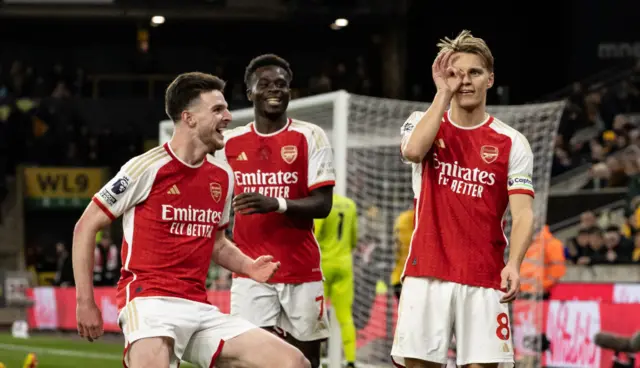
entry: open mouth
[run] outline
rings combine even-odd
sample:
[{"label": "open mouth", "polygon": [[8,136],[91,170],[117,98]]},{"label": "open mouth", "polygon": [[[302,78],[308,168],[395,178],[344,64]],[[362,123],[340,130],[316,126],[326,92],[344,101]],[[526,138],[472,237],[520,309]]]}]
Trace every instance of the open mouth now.
[{"label": "open mouth", "polygon": [[459,93],[459,94],[467,96],[469,95],[473,95],[474,93],[473,91],[467,90],[461,90]]},{"label": "open mouth", "polygon": [[282,104],[282,100],[279,98],[268,98],[266,99],[267,105],[272,106],[279,106]]}]

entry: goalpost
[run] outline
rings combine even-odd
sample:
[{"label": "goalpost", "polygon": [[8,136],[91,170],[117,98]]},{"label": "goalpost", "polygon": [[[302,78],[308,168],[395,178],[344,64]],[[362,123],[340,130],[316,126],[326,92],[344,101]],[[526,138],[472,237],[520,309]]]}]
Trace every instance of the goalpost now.
[{"label": "goalpost", "polygon": [[[349,197],[357,203],[359,216],[360,248],[354,255],[355,298],[353,308],[353,315],[358,333],[357,341],[359,366],[390,367],[389,355],[393,339],[397,306],[389,279],[396,262],[393,235],[393,222],[398,215],[412,206],[411,168],[400,161],[400,126],[413,111],[426,111],[428,103],[379,98],[350,94],[343,90],[290,101],[288,112],[289,117],[315,123],[324,129],[333,146],[336,175],[335,192]],[[488,112],[527,136],[535,157],[533,178],[536,191],[535,203],[536,234],[546,222],[546,212],[554,141],[565,102],[556,102],[510,106],[488,106]],[[328,368],[342,368],[342,346],[339,328],[335,315],[331,313],[331,333],[328,352]],[[246,124],[253,120],[253,108],[232,111],[233,121],[229,128]],[[173,133],[173,122],[164,120],[160,125],[160,143],[168,141]],[[531,300],[527,318],[541,319],[540,295]],[[516,348],[520,347],[521,332],[515,325],[513,333]],[[539,355],[534,348],[524,354]],[[506,231],[510,232],[510,219],[508,215]]]}]

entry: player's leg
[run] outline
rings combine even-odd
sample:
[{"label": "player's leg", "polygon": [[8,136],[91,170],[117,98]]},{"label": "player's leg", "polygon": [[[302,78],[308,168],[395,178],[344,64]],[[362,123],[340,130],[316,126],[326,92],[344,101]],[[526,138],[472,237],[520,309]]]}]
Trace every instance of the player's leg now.
[{"label": "player's leg", "polygon": [[260,367],[271,368],[310,368],[309,363],[300,351],[266,330],[261,329],[241,318],[221,313],[215,306],[202,305],[200,309],[201,329],[194,333],[187,346],[184,353],[183,359],[200,367],[210,367],[223,368],[227,367],[240,368],[256,368]]},{"label": "player's leg", "polygon": [[176,360],[173,356],[174,340],[169,337],[161,336],[163,337],[154,337],[144,338],[134,341],[128,348],[128,363],[126,363],[128,368],[165,367],[169,367],[172,360]]},{"label": "player's leg", "polygon": [[498,290],[457,284],[455,292],[456,296],[455,329],[457,352],[457,365],[462,366],[480,368],[514,366],[514,358],[508,304],[500,303],[500,299],[504,293]]},{"label": "player's leg", "polygon": [[395,366],[412,368],[439,367],[447,363],[448,350],[452,332],[455,307],[454,292],[455,284],[434,279],[406,277],[403,284],[403,290],[398,309],[398,317],[391,355]]},{"label": "player's leg", "polygon": [[278,319],[281,313],[281,308],[277,291],[274,285],[259,283],[251,279],[245,278],[234,278],[231,287],[230,314],[241,318],[251,323],[256,326],[263,328],[273,333],[280,334],[274,329],[277,325]]},{"label": "player's leg", "polygon": [[317,340],[309,341],[302,341],[295,338],[290,334],[285,334],[285,341],[292,346],[298,349],[302,353],[306,360],[310,362],[309,366],[313,368],[319,368],[320,366],[322,350],[322,344],[327,338]]},{"label": "player's leg", "polygon": [[280,317],[278,326],[287,332],[286,341],[298,348],[310,362],[312,367],[316,368],[320,366],[321,350],[321,344],[329,337],[329,328],[328,315],[325,307],[324,288],[322,281],[299,284],[278,284],[279,298],[283,312]]},{"label": "player's leg", "polygon": [[194,313],[194,302],[173,298],[151,297],[133,299],[122,310],[119,317],[119,322],[125,337],[126,344],[123,361],[126,367],[133,368],[153,367],[170,368],[177,367],[187,344],[192,334],[196,331],[199,322]]},{"label": "player's leg", "polygon": [[352,309],[354,297],[354,289],[353,270],[350,264],[348,267],[342,266],[337,271],[337,279],[332,283],[330,293],[330,300],[333,307],[336,312],[336,316],[340,325],[345,357],[349,367],[353,367],[356,359],[356,331],[352,313]]}]

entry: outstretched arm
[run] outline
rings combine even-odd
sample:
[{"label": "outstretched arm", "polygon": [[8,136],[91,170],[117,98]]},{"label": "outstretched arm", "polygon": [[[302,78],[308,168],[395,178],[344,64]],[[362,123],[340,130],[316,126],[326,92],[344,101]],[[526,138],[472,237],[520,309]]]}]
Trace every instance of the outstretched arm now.
[{"label": "outstretched arm", "polygon": [[215,263],[233,272],[246,275],[250,266],[253,261],[254,260],[247,256],[230,241],[226,237],[223,230],[217,230],[216,235],[214,249],[212,257]]},{"label": "outstretched arm", "polygon": [[259,257],[255,260],[247,256],[230,241],[226,237],[223,230],[217,230],[216,235],[213,256],[214,262],[223,267],[233,272],[247,276],[258,282],[266,282],[270,279],[280,266],[280,262],[272,262],[273,257],[268,255]]}]

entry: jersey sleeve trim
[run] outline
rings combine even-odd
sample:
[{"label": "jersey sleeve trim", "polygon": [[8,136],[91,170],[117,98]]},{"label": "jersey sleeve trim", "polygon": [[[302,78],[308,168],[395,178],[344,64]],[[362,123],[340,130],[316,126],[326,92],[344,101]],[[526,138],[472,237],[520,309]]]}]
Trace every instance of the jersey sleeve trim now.
[{"label": "jersey sleeve trim", "polygon": [[535,194],[533,190],[523,189],[514,189],[508,191],[508,195],[521,194],[529,195],[533,198],[535,198]]},{"label": "jersey sleeve trim", "polygon": [[92,200],[109,218],[113,221],[117,220],[116,219],[116,218],[107,207],[105,204],[103,204],[99,197],[95,196],[91,198],[93,199]]},{"label": "jersey sleeve trim", "polygon": [[126,173],[132,179],[136,181],[151,167],[155,165],[159,161],[171,157],[170,149],[168,147],[168,142],[164,145],[160,146],[154,148],[139,156],[135,157],[127,162],[122,168],[122,171]]},{"label": "jersey sleeve trim", "polygon": [[323,181],[310,185],[307,190],[311,191],[317,189],[321,187],[330,186],[335,186],[335,181],[333,180],[325,180],[327,181]]},{"label": "jersey sleeve trim", "polygon": [[233,170],[226,160],[216,156],[211,155],[207,155],[207,159],[209,163],[224,171],[226,173],[228,182],[227,188],[227,192],[225,198],[225,202],[223,210],[223,214],[221,220],[217,226],[217,230],[223,230],[228,226],[230,222],[231,212],[231,201],[233,196],[234,190],[234,177]]}]

